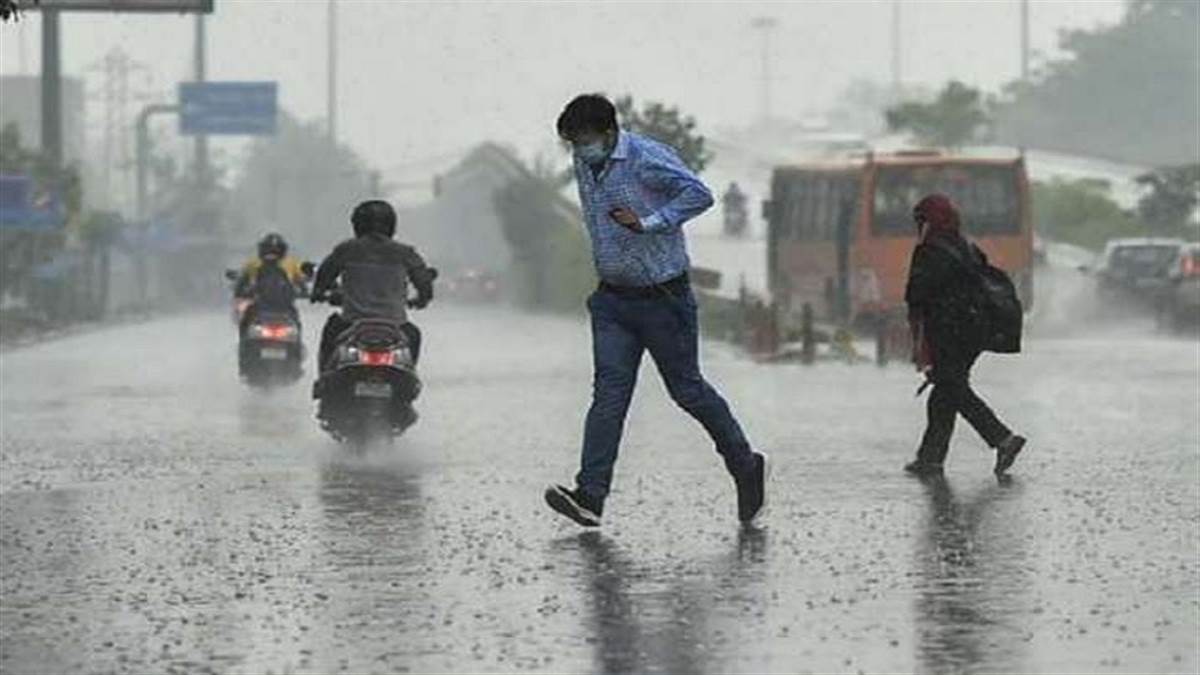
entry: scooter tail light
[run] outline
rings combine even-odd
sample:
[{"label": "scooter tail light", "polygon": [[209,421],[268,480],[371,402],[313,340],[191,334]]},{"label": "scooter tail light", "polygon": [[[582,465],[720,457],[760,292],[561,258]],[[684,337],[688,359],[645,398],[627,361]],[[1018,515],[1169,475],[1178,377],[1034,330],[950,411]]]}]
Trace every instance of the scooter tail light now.
[{"label": "scooter tail light", "polygon": [[390,351],[362,351],[360,354],[360,362],[369,366],[390,366],[394,364],[395,358],[394,352]]},{"label": "scooter tail light", "polygon": [[265,324],[260,327],[260,332],[263,338],[267,339],[278,340],[286,339],[292,336],[294,330],[292,326],[287,324]]}]

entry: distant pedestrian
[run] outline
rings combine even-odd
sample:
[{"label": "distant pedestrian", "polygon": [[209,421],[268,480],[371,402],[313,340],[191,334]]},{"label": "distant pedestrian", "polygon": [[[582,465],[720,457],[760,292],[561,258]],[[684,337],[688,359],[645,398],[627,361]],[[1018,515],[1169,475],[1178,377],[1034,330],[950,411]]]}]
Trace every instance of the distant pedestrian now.
[{"label": "distant pedestrian", "polygon": [[747,196],[740,188],[736,181],[731,183],[722,198],[723,212],[723,230],[725,235],[731,237],[741,237],[745,235],[748,227]]},{"label": "distant pedestrian", "polygon": [[736,484],[739,520],[751,522],[763,506],[767,459],[751,447],[725,400],[704,379],[699,369],[697,307],[687,276],[689,262],[682,225],[713,205],[711,191],[684,165],[672,148],[638,134],[619,130],[614,105],[601,95],[580,95],[567,105],[556,123],[559,136],[571,144],[580,199],[600,285],[588,300],[593,338],[594,381],[593,396],[584,431],[581,466],[573,489],[554,484],[545,491],[546,502],[556,511],[585,526],[598,526],[609,490],[627,411],[632,397],[643,352],[650,352],[673,400],[704,426]]},{"label": "distant pedestrian", "polygon": [[980,326],[979,283],[976,271],[987,263],[982,250],[962,236],[959,212],[949,198],[940,194],[932,194],[922,199],[914,208],[913,215],[918,231],[918,241],[913,253],[905,296],[914,343],[914,361],[932,386],[927,405],[927,426],[915,459],[904,467],[907,472],[919,475],[941,474],[957,415],[961,414],[996,452],[994,472],[1000,476],[1011,466],[1027,440],[1009,430],[974,391],[969,382],[970,370],[983,350],[983,337]]}]

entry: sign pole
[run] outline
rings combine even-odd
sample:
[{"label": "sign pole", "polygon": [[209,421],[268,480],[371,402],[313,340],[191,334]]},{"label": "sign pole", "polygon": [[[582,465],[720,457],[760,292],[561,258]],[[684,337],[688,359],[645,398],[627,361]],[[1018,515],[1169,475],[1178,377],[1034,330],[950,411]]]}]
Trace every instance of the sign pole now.
[{"label": "sign pole", "polygon": [[[195,37],[194,52],[195,82],[204,82],[206,78],[206,49],[205,18],[204,14],[195,14]],[[208,169],[209,161],[207,136],[202,133],[195,137],[195,169],[197,181],[201,191],[206,190],[208,182]]]},{"label": "sign pole", "polygon": [[41,89],[41,147],[43,153],[56,169],[61,167],[63,159],[61,105],[61,69],[59,39],[59,10],[47,9],[42,12],[42,66]]}]

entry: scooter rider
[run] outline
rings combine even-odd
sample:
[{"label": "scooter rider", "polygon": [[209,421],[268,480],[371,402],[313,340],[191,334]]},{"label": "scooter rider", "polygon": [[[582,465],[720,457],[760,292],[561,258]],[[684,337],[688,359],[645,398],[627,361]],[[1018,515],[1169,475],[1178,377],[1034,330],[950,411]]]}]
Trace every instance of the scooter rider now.
[{"label": "scooter rider", "polygon": [[242,329],[255,313],[268,312],[284,312],[298,320],[298,315],[293,304],[296,297],[306,294],[306,276],[303,264],[297,259],[288,255],[288,243],[280,234],[272,232],[265,235],[257,244],[257,257],[249,260],[243,265],[234,287],[234,297],[253,301],[252,309],[242,317]]},{"label": "scooter rider", "polygon": [[[407,307],[424,308],[433,298],[433,279],[435,274],[413,247],[393,240],[397,219],[395,211],[385,200],[368,200],[357,205],[350,216],[355,237],[342,242],[320,263],[311,295],[313,302],[328,300],[329,292],[339,280],[343,297],[341,312],[330,315],[323,329],[319,355],[319,369],[323,371],[336,345],[337,337],[357,320],[369,318],[392,320],[397,323],[408,339],[415,363],[420,354],[421,334],[417,326],[408,321]],[[417,298],[409,304],[408,285],[411,281],[417,292]]]}]

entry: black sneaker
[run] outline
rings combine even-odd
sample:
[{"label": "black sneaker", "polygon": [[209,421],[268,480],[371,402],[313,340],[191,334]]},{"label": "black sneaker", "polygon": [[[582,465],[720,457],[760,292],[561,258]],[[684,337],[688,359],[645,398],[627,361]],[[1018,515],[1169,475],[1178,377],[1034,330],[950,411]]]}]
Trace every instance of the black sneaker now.
[{"label": "black sneaker", "polygon": [[559,485],[552,485],[545,490],[544,497],[548,505],[557,512],[586,527],[599,527],[603,506],[602,502],[589,497],[578,490],[571,490]]},{"label": "black sneaker", "polygon": [[754,452],[755,462],[754,468],[746,474],[735,478],[737,492],[739,520],[744,523],[752,522],[761,512],[766,500],[765,484],[768,473],[768,461],[766,455],[758,452]]},{"label": "black sneaker", "polygon": [[1026,444],[1027,439],[1022,436],[1012,434],[996,448],[996,463],[994,469],[994,475],[1002,475],[1012,466],[1017,456]]},{"label": "black sneaker", "polygon": [[939,476],[943,475],[943,465],[939,463],[926,462],[918,459],[909,463],[904,466],[904,471],[912,475],[920,477],[933,476]]}]

